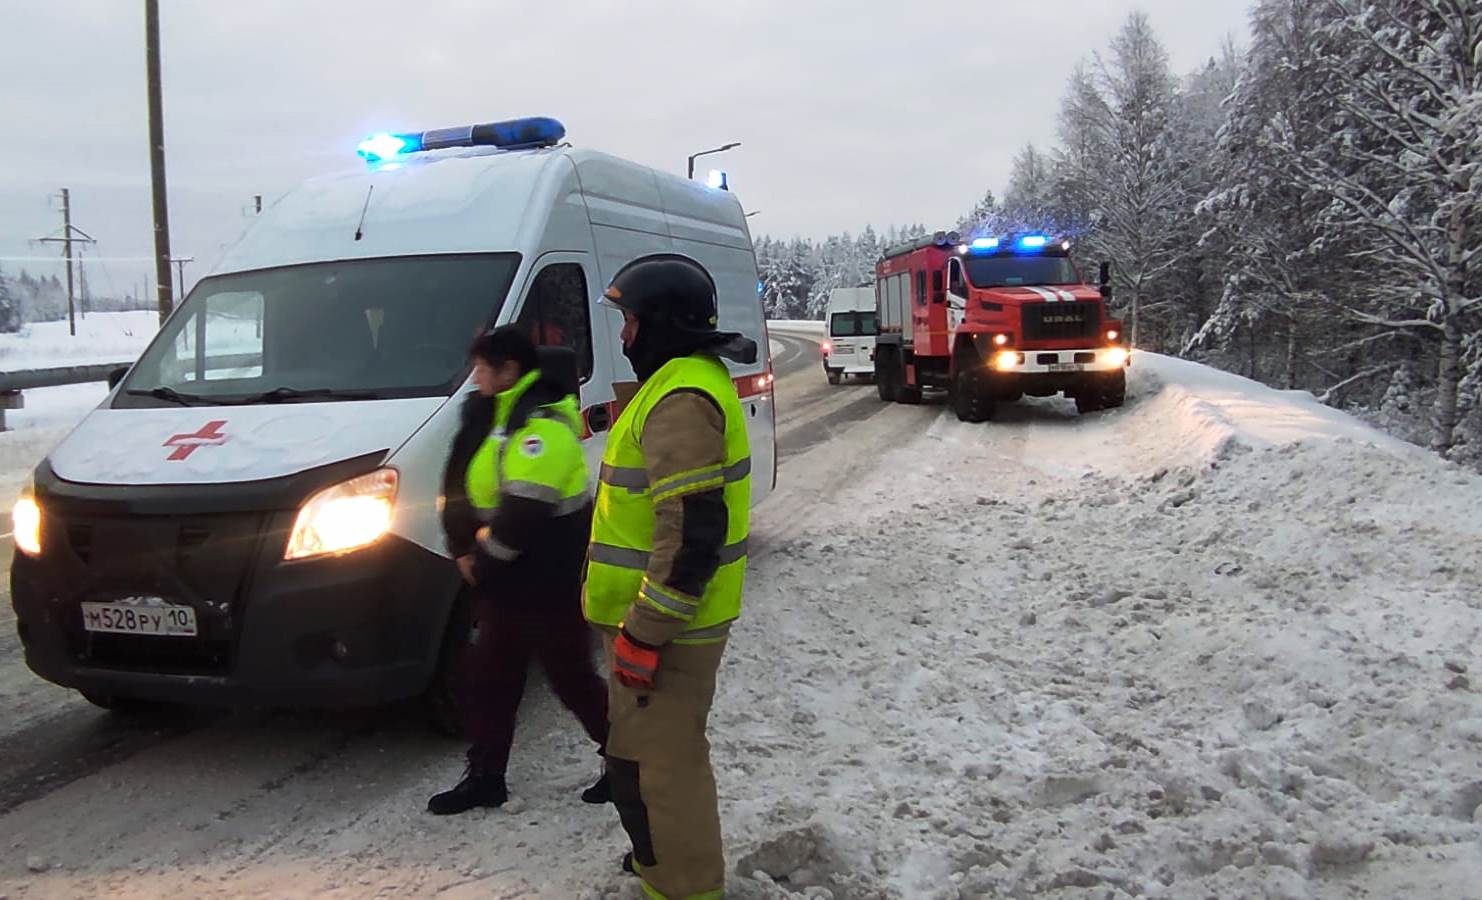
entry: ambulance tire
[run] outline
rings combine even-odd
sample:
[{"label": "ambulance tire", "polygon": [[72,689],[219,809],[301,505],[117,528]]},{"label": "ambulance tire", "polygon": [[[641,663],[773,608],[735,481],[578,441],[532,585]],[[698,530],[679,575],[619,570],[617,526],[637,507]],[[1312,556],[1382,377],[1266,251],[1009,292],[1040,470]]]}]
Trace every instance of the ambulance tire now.
[{"label": "ambulance tire", "polygon": [[93,705],[121,717],[136,718],[144,718],[163,715],[180,708],[170,704],[161,702],[88,691],[80,691],[83,698]]},{"label": "ambulance tire", "polygon": [[960,422],[979,423],[992,420],[995,410],[995,401],[990,387],[980,375],[970,367],[961,368],[953,382],[951,397],[954,412]]},{"label": "ambulance tire", "polygon": [[459,594],[450,613],[434,675],[423,699],[430,727],[435,733],[458,739],[465,737],[457,679],[461,666],[461,657],[467,645],[472,615],[472,597],[465,591]]},{"label": "ambulance tire", "polygon": [[842,370],[830,369],[826,371],[828,383],[831,385],[839,385],[842,381]]}]

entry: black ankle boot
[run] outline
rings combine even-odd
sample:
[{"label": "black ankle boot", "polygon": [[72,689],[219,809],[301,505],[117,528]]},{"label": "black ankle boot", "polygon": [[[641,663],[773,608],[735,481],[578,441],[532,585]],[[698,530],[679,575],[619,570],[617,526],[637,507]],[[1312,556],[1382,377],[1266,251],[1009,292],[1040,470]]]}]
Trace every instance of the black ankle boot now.
[{"label": "black ankle boot", "polygon": [[589,804],[600,805],[612,802],[610,783],[605,772],[593,785],[585,790],[581,796],[582,801]]},{"label": "black ankle boot", "polygon": [[452,789],[435,795],[428,801],[428,810],[435,815],[448,815],[459,814],[475,807],[499,807],[509,799],[504,777],[485,773],[469,765],[460,782]]}]

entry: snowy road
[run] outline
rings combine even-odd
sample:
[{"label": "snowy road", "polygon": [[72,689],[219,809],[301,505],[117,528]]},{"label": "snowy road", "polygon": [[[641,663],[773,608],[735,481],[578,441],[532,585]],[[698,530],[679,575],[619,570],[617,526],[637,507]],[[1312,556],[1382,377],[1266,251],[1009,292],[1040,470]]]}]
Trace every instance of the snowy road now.
[{"label": "snowy road", "polygon": [[[1045,896],[1471,896],[1482,879],[1482,710],[1468,680],[1478,678],[1482,479],[1386,441],[1314,403],[1167,361],[1156,378],[1138,368],[1128,408],[1081,419],[1064,400],[1023,404],[988,426],[963,426],[938,406],[885,406],[868,386],[827,387],[807,337],[774,330],[781,463],[778,492],[757,511],[748,610],[732,642],[711,727],[732,865],[768,880],[733,879],[737,896],[930,897]],[[595,767],[574,726],[542,690],[530,695],[510,770],[515,802],[498,811],[441,821],[422,812],[426,797],[459,774],[461,747],[428,736],[412,711],[190,717],[148,726],[123,724],[28,676],[11,635],[0,635],[0,893],[9,896],[633,897],[612,867],[623,845],[615,816],[576,799]]]}]

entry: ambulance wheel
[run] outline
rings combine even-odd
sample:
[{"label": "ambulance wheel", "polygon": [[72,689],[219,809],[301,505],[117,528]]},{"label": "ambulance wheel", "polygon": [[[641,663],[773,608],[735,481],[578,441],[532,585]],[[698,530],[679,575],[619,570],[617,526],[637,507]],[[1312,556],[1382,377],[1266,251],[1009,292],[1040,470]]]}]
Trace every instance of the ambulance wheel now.
[{"label": "ambulance wheel", "polygon": [[977,372],[971,368],[965,367],[959,371],[953,383],[951,397],[954,413],[961,422],[980,423],[992,419],[995,409],[995,402],[989,387]]},{"label": "ambulance wheel", "polygon": [[472,599],[466,592],[461,592],[451,611],[435,673],[423,699],[431,729],[435,732],[453,738],[463,738],[465,734],[457,680],[472,624]]},{"label": "ambulance wheel", "polygon": [[829,385],[839,385],[842,381],[842,371],[840,370],[829,369],[826,374]]},{"label": "ambulance wheel", "polygon": [[161,715],[176,708],[166,703],[91,691],[80,691],[83,698],[93,705],[119,716],[138,718]]}]

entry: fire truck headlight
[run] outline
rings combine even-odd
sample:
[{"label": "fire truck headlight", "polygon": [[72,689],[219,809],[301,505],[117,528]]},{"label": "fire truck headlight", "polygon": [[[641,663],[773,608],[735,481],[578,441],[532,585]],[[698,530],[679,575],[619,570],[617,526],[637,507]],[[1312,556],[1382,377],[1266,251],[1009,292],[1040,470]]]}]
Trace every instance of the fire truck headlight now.
[{"label": "fire truck headlight", "polygon": [[999,351],[993,358],[993,367],[999,371],[1010,371],[1016,368],[1020,363],[1022,359],[1022,354],[1014,351],[1006,351]]},{"label": "fire truck headlight", "polygon": [[39,556],[42,550],[41,533],[42,516],[40,507],[35,498],[27,494],[19,498],[13,508],[12,515],[13,537],[17,549],[29,556]]},{"label": "fire truck headlight", "polygon": [[1000,333],[993,336],[993,343],[999,347],[1004,347],[1008,345],[1010,341],[1010,335]]},{"label": "fire truck headlight", "polygon": [[1115,342],[1120,337],[1120,333],[1116,329],[1107,330],[1106,337],[1109,342]]},{"label": "fire truck headlight", "polygon": [[1103,358],[1106,363],[1119,367],[1125,365],[1129,357],[1128,351],[1123,348],[1117,347],[1106,351]]},{"label": "fire truck headlight", "polygon": [[312,496],[300,509],[284,554],[285,560],[299,560],[322,556],[346,554],[374,544],[390,531],[399,478],[395,469],[384,468],[325,489]]}]

